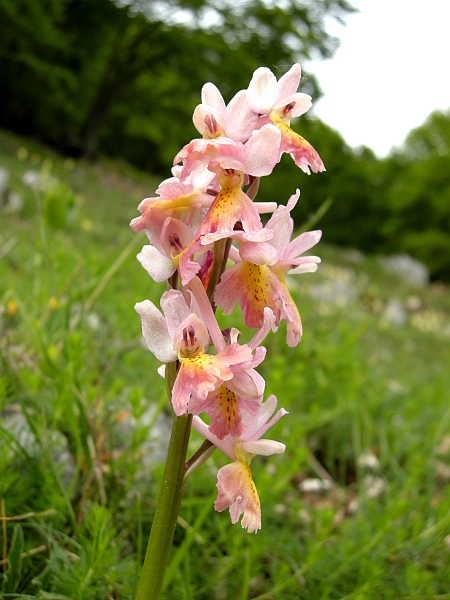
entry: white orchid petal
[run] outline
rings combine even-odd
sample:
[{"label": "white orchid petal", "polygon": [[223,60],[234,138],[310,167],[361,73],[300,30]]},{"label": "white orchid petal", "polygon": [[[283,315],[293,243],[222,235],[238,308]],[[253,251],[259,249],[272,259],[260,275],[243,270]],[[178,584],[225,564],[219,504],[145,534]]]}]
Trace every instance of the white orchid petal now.
[{"label": "white orchid petal", "polygon": [[261,67],[255,71],[247,91],[247,100],[251,108],[258,114],[269,114],[275,104],[277,88],[277,81],[275,76],[267,67]]},{"label": "white orchid petal", "polygon": [[280,454],[284,452],[286,448],[285,444],[277,441],[264,439],[263,440],[244,442],[242,444],[242,448],[247,452],[251,454],[267,456],[275,454]]},{"label": "white orchid petal", "polygon": [[[309,262],[311,263],[307,263],[300,265],[289,271],[289,274],[299,274],[316,272],[318,268],[316,262]],[[313,257],[316,258],[318,257]],[[321,261],[316,261],[319,262]]]},{"label": "white orchid petal", "polygon": [[143,267],[150,275],[155,282],[163,282],[170,278],[173,273],[175,272],[176,268],[172,260],[160,253],[154,246],[147,245],[142,248],[141,252],[137,254],[137,258]]},{"label": "white orchid petal", "polygon": [[161,306],[163,310],[167,324],[167,329],[171,340],[173,340],[176,331],[181,322],[189,316],[191,312],[181,291],[175,290],[166,291],[161,298]]},{"label": "white orchid petal", "polygon": [[227,136],[235,141],[244,142],[248,139],[255,128],[258,116],[250,107],[247,101],[247,94],[245,90],[242,90],[236,94],[227,106],[226,128]]},{"label": "white orchid petal", "polygon": [[202,104],[207,105],[222,114],[225,112],[226,106],[220,91],[213,83],[209,82],[204,85],[202,89],[201,96]]},{"label": "white orchid petal", "polygon": [[290,96],[296,92],[299,86],[301,78],[301,69],[300,64],[296,63],[280,78],[277,84],[276,92],[275,103],[277,103],[281,101],[285,98]]},{"label": "white orchid petal", "polygon": [[153,303],[148,300],[136,304],[134,308],[141,318],[142,324],[142,333],[147,346],[157,359],[165,363],[174,361],[178,357],[172,348],[172,341],[168,333],[165,319]]}]

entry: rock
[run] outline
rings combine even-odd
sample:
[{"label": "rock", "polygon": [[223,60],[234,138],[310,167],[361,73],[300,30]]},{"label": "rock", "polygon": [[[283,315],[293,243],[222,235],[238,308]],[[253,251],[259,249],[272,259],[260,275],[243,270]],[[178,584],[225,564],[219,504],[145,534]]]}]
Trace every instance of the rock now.
[{"label": "rock", "polygon": [[385,308],[382,314],[382,319],[389,324],[400,327],[406,324],[407,318],[407,314],[402,304],[399,300],[394,299],[390,299],[387,303]]},{"label": "rock", "polygon": [[5,205],[5,210],[10,213],[18,213],[23,209],[24,203],[22,196],[17,192],[11,191],[7,193]]},{"label": "rock", "polygon": [[430,276],[428,268],[422,263],[406,254],[398,254],[389,256],[380,257],[380,263],[389,271],[397,274],[401,276],[405,282],[417,287],[423,287],[429,283]]},{"label": "rock", "polygon": [[300,491],[304,492],[315,493],[328,490],[331,488],[331,484],[329,481],[316,478],[307,478],[300,483],[298,487]]},{"label": "rock", "polygon": [[[11,404],[1,413],[2,425],[4,429],[17,443],[25,452],[31,456],[35,456],[43,452],[42,443],[38,441],[19,405]],[[49,447],[58,470],[64,485],[69,485],[75,472],[75,466],[73,458],[69,451],[67,439],[60,431],[52,430],[47,432],[45,439],[45,445]],[[11,445],[10,458],[14,456],[15,451],[13,445]]]}]

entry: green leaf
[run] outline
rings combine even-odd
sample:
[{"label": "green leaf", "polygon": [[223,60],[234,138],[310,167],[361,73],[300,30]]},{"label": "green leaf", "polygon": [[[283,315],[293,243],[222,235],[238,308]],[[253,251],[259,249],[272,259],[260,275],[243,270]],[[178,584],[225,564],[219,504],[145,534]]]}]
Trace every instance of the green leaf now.
[{"label": "green leaf", "polygon": [[22,569],[22,555],[24,544],[23,530],[19,524],[15,525],[10,550],[8,556],[8,570],[4,579],[2,588],[4,593],[14,593],[19,585]]}]

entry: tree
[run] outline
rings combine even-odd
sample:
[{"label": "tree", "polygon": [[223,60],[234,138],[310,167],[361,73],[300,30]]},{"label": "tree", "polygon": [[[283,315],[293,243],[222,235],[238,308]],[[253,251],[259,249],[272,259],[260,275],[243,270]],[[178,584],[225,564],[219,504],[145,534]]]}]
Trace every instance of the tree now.
[{"label": "tree", "polygon": [[390,160],[392,170],[394,174],[387,198],[391,208],[391,217],[388,223],[386,233],[397,239],[396,243],[405,251],[427,264],[433,276],[450,282],[450,173],[448,166],[450,151],[450,109],[446,112],[438,111],[433,112],[424,123],[409,134],[401,151],[395,154]]},{"label": "tree", "polygon": [[[115,153],[120,148],[136,163],[158,169],[167,165],[167,132],[171,137],[171,143],[183,143],[186,139],[177,121],[198,102],[198,87],[206,81],[214,81],[230,96],[247,85],[253,69],[264,64],[280,68],[280,75],[292,62],[316,55],[330,56],[338,42],[326,33],[324,17],[331,16],[341,19],[352,10],[346,0],[286,0],[282,8],[274,2],[217,0],[119,1],[97,0],[2,0],[0,6],[0,32],[3,44],[0,53],[0,71],[6,75],[0,84],[2,95],[10,98],[7,108],[0,116],[0,125],[39,137],[65,151],[93,156],[98,149]],[[304,86],[305,91],[317,90],[315,80],[309,79]],[[161,107],[173,109],[167,117],[161,119]]]}]

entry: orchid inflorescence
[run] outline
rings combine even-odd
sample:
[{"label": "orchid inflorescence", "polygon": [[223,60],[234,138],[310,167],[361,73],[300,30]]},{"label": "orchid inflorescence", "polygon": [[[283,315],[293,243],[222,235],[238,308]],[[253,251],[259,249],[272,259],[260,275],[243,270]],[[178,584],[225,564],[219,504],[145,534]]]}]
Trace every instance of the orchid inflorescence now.
[{"label": "orchid inflorescence", "polygon": [[[277,410],[277,398],[272,395],[263,403],[265,381],[255,369],[264,359],[267,350],[261,344],[270,331],[276,331],[281,320],[287,321],[287,346],[295,347],[303,336],[300,315],[285,282],[286,273],[316,272],[319,257],[302,255],[320,240],[321,231],[306,232],[292,239],[293,223],[290,213],[298,201],[299,190],[284,204],[254,202],[260,177],[269,175],[284,153],[288,153],[305,173],[324,171],[324,165],[315,149],[289,126],[291,118],[300,116],[311,107],[311,96],[297,91],[301,76],[300,65],[295,64],[279,81],[267,67],[256,70],[247,90],[240,90],[227,106],[217,88],[212,82],[203,86],[200,103],[193,113],[194,125],[203,137],[190,142],[174,157],[173,177],[162,182],[156,191],[157,197],[144,199],[139,206],[140,216],[132,220],[131,227],[136,232],[144,229],[150,241],[138,255],[138,260],[156,282],[168,282],[168,290],[161,297],[162,313],[149,299],[136,304],[135,308],[141,318],[143,335],[149,349],[162,364],[176,363],[176,377],[170,394],[175,415],[193,414],[192,425],[209,442],[223,451],[233,461],[219,470],[215,510],[222,511],[229,506],[232,523],[236,523],[243,513],[241,526],[255,533],[261,528],[260,501],[250,472],[250,462],[255,455],[270,455],[284,452],[285,444],[261,437],[287,412],[283,409]],[[229,315],[238,302],[247,326],[258,330],[249,343],[239,343],[240,332],[235,327],[221,331],[215,315],[216,306],[222,308],[224,315]],[[259,216],[265,213],[272,214],[264,227]],[[207,414],[208,424],[201,416]]]}]

